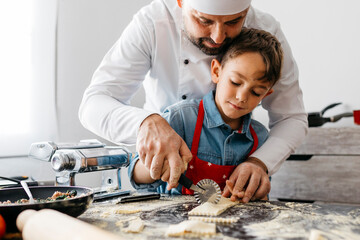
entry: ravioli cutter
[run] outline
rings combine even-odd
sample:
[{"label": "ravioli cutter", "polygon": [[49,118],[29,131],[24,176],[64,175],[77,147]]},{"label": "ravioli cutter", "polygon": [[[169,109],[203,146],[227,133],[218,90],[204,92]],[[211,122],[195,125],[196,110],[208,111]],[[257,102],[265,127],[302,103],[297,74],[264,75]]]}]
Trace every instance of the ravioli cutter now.
[{"label": "ravioli cutter", "polygon": [[203,203],[207,202],[214,203],[214,204],[218,203],[221,197],[221,190],[218,184],[214,181],[210,179],[203,179],[199,181],[195,186],[192,181],[193,180],[191,180],[183,174],[182,173],[179,179],[179,183],[185,187],[185,188],[190,189],[194,191],[194,196],[198,203]]}]

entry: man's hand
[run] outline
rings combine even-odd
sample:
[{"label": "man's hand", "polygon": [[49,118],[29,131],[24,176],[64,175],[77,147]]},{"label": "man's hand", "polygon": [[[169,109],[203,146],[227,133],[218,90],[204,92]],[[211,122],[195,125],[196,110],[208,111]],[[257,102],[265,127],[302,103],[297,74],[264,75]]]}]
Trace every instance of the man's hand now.
[{"label": "man's hand", "polygon": [[138,133],[137,142],[137,150],[139,154],[139,158],[150,172],[150,175],[154,180],[161,179],[169,184],[169,189],[177,187],[179,177],[187,168],[187,164],[191,161],[192,157],[191,152],[184,141],[171,127],[165,119],[155,113],[146,118],[141,125]]},{"label": "man's hand", "polygon": [[235,169],[226,183],[226,186],[223,193],[223,197],[229,197],[231,194],[231,200],[241,199],[243,203],[247,203],[251,200],[263,199],[267,199],[267,195],[270,191],[271,186],[268,174],[266,172],[267,170],[265,165],[258,159],[251,157],[246,161],[238,165]]}]

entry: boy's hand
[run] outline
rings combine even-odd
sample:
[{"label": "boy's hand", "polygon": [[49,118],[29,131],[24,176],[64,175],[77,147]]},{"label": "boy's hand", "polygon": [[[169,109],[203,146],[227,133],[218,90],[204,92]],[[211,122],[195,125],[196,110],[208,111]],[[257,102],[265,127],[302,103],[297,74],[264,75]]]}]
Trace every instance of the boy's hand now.
[{"label": "boy's hand", "polygon": [[168,182],[170,190],[178,185],[178,180],[180,176],[187,168],[187,164],[191,161],[192,157],[191,152],[184,141],[171,127],[165,119],[155,113],[146,118],[141,125],[138,133],[137,142],[137,149],[140,159],[146,168],[149,169],[151,178],[156,180],[161,178],[164,181]]},{"label": "boy's hand", "polygon": [[241,199],[243,203],[247,203],[251,200],[266,199],[267,195],[270,191],[270,182],[266,167],[261,161],[255,158],[251,157],[248,160],[238,165],[235,169],[226,183],[226,186],[223,193],[223,197],[229,197],[231,194],[231,200]]}]

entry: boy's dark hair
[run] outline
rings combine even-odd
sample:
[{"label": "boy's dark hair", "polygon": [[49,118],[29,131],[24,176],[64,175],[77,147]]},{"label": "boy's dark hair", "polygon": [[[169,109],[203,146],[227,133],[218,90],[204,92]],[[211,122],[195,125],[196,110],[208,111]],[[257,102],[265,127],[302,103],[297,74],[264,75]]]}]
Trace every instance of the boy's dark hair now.
[{"label": "boy's dark hair", "polygon": [[228,60],[236,57],[244,53],[249,52],[256,52],[260,53],[263,58],[264,62],[266,66],[266,71],[264,76],[264,80],[269,81],[272,86],[279,80],[281,73],[282,64],[283,60],[283,51],[280,42],[270,33],[263,30],[243,28],[240,34],[235,38],[227,49],[221,54],[217,58],[223,67]]}]

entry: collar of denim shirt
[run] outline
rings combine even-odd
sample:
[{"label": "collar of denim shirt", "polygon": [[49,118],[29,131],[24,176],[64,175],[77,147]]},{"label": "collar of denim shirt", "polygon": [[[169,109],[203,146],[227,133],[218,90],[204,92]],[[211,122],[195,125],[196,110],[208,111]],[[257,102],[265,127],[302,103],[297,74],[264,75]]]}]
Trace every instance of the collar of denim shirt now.
[{"label": "collar of denim shirt", "polygon": [[[204,119],[205,117],[205,123],[208,128],[214,128],[218,127],[225,126],[230,129],[230,126],[224,122],[218,109],[216,106],[214,97],[215,95],[215,90],[208,93],[208,94],[204,96],[203,101],[205,114]],[[246,134],[247,138],[252,139],[251,133],[249,129],[249,128],[251,121],[251,113],[249,113],[243,116],[242,115],[243,120],[243,124],[242,127],[241,132],[236,130],[237,133],[242,134],[242,133]]]}]

